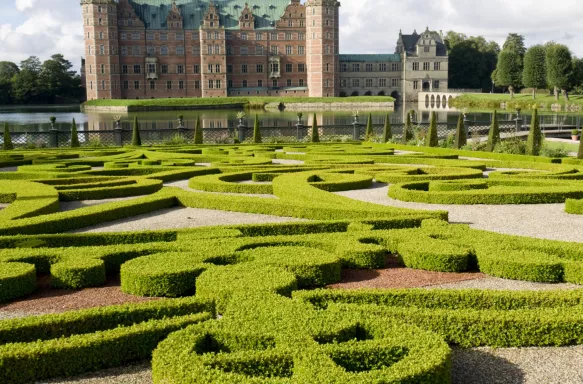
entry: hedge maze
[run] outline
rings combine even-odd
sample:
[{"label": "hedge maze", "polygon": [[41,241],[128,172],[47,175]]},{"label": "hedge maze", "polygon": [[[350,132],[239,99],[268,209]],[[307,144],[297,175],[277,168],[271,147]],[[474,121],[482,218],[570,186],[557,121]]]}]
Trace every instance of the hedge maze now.
[{"label": "hedge maze", "polygon": [[[365,144],[328,145],[318,144],[306,146],[172,147],[14,152],[1,154],[0,201],[8,206],[0,212],[0,302],[7,303],[31,295],[37,288],[37,276],[49,275],[53,288],[79,289],[102,286],[113,276],[120,276],[122,291],[130,295],[162,298],[152,301],[0,321],[0,382],[28,383],[152,359],[154,383],[449,383],[451,379],[451,345],[511,347],[583,345],[583,290],[536,292],[410,289],[341,291],[325,288],[341,281],[343,269],[385,269],[388,255],[396,258],[401,266],[419,270],[456,273],[474,271],[501,278],[534,282],[583,284],[583,248],[581,244],[505,235],[448,223],[448,212],[398,208],[348,199],[333,192],[366,189],[378,183],[390,184],[388,199],[438,204],[533,204],[564,203],[567,213],[583,214],[583,165],[519,156],[485,154],[484,160],[462,160],[455,151],[414,152],[416,148]],[[185,207],[290,217],[306,220],[292,223],[219,226],[156,231],[71,234],[67,232],[174,207]],[[105,200],[102,204],[62,212],[66,201]],[[189,181],[182,189],[166,185],[174,181]],[[504,169],[484,177],[484,171],[489,168]]]}]

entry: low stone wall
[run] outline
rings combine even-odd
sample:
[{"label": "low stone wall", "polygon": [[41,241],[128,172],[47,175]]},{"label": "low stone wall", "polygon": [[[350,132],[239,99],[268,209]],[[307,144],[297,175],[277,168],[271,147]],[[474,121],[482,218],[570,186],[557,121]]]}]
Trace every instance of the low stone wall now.
[{"label": "low stone wall", "polygon": [[221,104],[219,105],[194,105],[172,106],[166,106],[162,105],[158,106],[83,106],[83,110],[86,112],[111,113],[147,112],[174,111],[197,110],[222,109],[243,109],[245,104]]},{"label": "low stone wall", "polygon": [[[389,110],[394,109],[394,102],[370,102],[348,103],[340,103],[336,102],[330,103],[284,103],[285,109],[287,111],[299,111],[332,110],[346,110],[351,111],[374,110]],[[275,102],[266,104],[265,109],[268,110],[279,110],[279,102]]]},{"label": "low stone wall", "polygon": [[113,113],[111,114],[119,113],[123,114],[129,112],[127,106],[82,106],[82,110],[86,112],[107,113]]}]

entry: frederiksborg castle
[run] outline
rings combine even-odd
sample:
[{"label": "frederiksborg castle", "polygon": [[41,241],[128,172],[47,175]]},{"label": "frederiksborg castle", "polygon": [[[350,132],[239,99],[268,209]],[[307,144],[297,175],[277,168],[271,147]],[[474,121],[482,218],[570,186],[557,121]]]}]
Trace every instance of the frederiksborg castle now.
[{"label": "frederiksborg castle", "polygon": [[337,96],[390,95],[400,99],[405,92],[407,100],[416,100],[419,91],[444,90],[448,88],[448,57],[441,32],[426,31],[409,35],[399,34],[395,54],[340,54],[339,49],[339,0],[307,0],[304,4],[296,0],[82,0],[86,56],[84,70],[88,99],[135,99],[195,97],[256,96],[320,97]]}]

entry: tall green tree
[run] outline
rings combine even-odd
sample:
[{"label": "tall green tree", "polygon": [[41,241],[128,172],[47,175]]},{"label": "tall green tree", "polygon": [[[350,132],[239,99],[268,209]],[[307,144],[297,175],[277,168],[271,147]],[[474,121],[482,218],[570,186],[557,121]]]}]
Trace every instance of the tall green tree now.
[{"label": "tall green tree", "polygon": [[583,137],[580,138],[580,143],[579,145],[577,159],[583,159]]},{"label": "tall green tree", "polygon": [[385,122],[383,130],[382,142],[385,143],[392,139],[392,129],[390,121],[390,116],[391,115],[387,114],[385,120]]},{"label": "tall green tree", "polygon": [[253,142],[257,144],[260,143],[262,143],[262,138],[261,134],[260,123],[258,115],[256,114],[255,116],[254,127]]},{"label": "tall green tree", "polygon": [[14,101],[12,82],[13,78],[19,74],[20,70],[18,66],[14,63],[6,61],[0,61],[0,105],[12,104]]},{"label": "tall green tree", "polygon": [[137,116],[135,117],[134,118],[133,126],[132,139],[132,146],[140,146],[142,145],[140,133],[139,124]]},{"label": "tall green tree", "polygon": [[199,145],[203,144],[204,138],[203,132],[202,130],[200,116],[197,116],[196,123],[195,122],[194,142],[195,145]]},{"label": "tall green tree", "polygon": [[75,72],[70,70],[73,65],[60,54],[56,54],[42,64],[39,74],[39,84],[46,98],[53,102],[64,99],[70,98],[71,96],[78,97],[80,90],[80,81],[76,76]]},{"label": "tall green tree", "polygon": [[402,142],[406,145],[409,140],[409,139],[412,134],[413,127],[412,124],[411,113],[407,113],[406,120],[403,130],[402,138]]},{"label": "tall green tree", "polygon": [[533,112],[530,128],[529,134],[527,139],[526,150],[526,154],[533,156],[539,156],[542,146],[543,141],[543,137],[538,116],[538,110],[536,107]]},{"label": "tall green tree", "polygon": [[499,127],[497,111],[494,111],[493,115],[492,122],[489,133],[486,147],[486,151],[493,152],[497,145],[500,141],[500,131]]},{"label": "tall green tree", "polygon": [[372,113],[369,113],[365,133],[365,141],[371,141],[374,135],[372,120]]},{"label": "tall green tree", "polygon": [[523,69],[521,56],[515,52],[508,50],[503,50],[499,55],[496,70],[496,77],[495,79],[496,85],[508,87],[511,99],[514,97],[515,90],[522,85],[522,75]]},{"label": "tall green tree", "polygon": [[464,120],[464,115],[460,113],[458,120],[457,125],[454,145],[456,149],[460,149],[466,145],[467,145],[467,137],[465,125]]},{"label": "tall green tree", "polygon": [[314,113],[312,122],[311,137],[311,142],[315,143],[320,142],[318,126],[317,117],[315,113]]},{"label": "tall green tree", "polygon": [[15,63],[7,61],[0,61],[0,80],[10,80],[20,72],[19,66],[15,64]]},{"label": "tall green tree", "polygon": [[561,90],[567,102],[569,99],[567,91],[572,86],[573,65],[572,56],[569,48],[564,45],[558,44],[548,44],[546,48],[547,84],[555,89],[555,99],[558,100],[559,98],[558,90]]},{"label": "tall green tree", "polygon": [[532,92],[533,99],[536,99],[536,90],[546,88],[547,84],[546,51],[545,47],[541,45],[535,45],[528,49],[524,57],[524,66],[522,78],[523,85],[533,89],[533,94]]},{"label": "tall green tree", "polygon": [[79,142],[77,126],[75,119],[73,118],[72,122],[71,131],[71,146],[72,148],[76,148],[80,147],[80,142]]},{"label": "tall green tree", "polygon": [[9,127],[7,122],[5,122],[4,125],[3,145],[3,150],[13,150],[14,148],[11,138],[11,133],[10,135]]},{"label": "tall green tree", "polygon": [[426,145],[429,147],[437,147],[439,144],[438,138],[437,121],[437,116],[436,112],[432,112],[430,122],[428,134],[427,141]]},{"label": "tall green tree", "polygon": [[44,95],[44,91],[41,85],[40,80],[41,62],[37,57],[33,56],[21,62],[21,67],[20,71],[12,80],[12,86],[15,102],[27,104],[28,103],[41,102]]},{"label": "tall green tree", "polygon": [[524,36],[519,34],[514,33],[510,33],[507,38],[502,48],[503,50],[515,52],[517,54],[522,57],[524,57],[527,50],[526,49],[524,41]]}]

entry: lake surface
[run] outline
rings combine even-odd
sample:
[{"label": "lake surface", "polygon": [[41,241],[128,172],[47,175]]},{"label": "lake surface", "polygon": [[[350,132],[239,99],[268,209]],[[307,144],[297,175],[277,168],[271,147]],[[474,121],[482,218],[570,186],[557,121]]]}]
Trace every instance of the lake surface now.
[{"label": "lake surface", "polygon": [[[51,128],[49,120],[52,115],[58,120],[56,125],[59,130],[70,130],[72,118],[76,121],[79,130],[111,130],[114,126],[113,122],[115,115],[106,113],[82,113],[79,105],[53,105],[49,106],[0,106],[0,125],[7,121],[12,132],[38,132],[47,131]],[[155,112],[140,112],[121,115],[123,128],[130,129],[134,117],[139,117],[141,129],[163,129],[174,128],[178,127],[177,116],[182,113],[187,128],[193,128],[197,117],[200,116],[203,128],[232,128],[238,125],[237,113],[241,110],[215,109],[214,110]],[[269,112],[260,110],[258,111],[246,111],[247,116],[245,120],[248,126],[252,126],[255,113],[259,116],[262,127],[289,127],[297,125],[297,112]],[[419,110],[417,102],[413,105],[397,106],[394,111],[386,111],[380,110],[371,112],[374,124],[383,124],[388,112],[393,125],[402,123],[405,118],[405,112],[412,109],[416,111],[416,120],[422,122],[429,122],[431,110]],[[312,116],[316,113],[318,125],[348,125],[353,123],[352,111],[315,111],[304,113],[303,123],[311,126]],[[576,125],[583,115],[568,115],[556,113],[545,113],[541,118],[543,123],[552,124]],[[438,109],[436,111],[439,123],[456,124],[460,111]],[[469,113],[468,118],[473,121],[490,121],[491,113]],[[516,113],[501,112],[499,116],[499,120],[510,120],[516,118]],[[360,113],[359,121],[365,124],[369,111]]]}]

